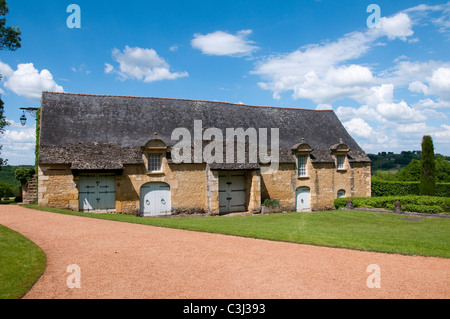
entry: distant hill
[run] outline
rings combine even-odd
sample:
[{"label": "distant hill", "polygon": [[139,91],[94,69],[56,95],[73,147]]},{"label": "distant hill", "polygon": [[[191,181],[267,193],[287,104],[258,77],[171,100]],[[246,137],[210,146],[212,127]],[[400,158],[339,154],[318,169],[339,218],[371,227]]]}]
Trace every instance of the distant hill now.
[{"label": "distant hill", "polygon": [[[387,171],[388,170],[398,170],[407,166],[411,161],[413,159],[421,160],[421,151],[402,151],[399,155],[392,152],[380,152],[377,154],[368,154],[368,156],[372,162],[372,174],[379,170]],[[444,156],[436,153],[436,157],[442,157],[446,159],[446,160],[450,160],[450,156]]]},{"label": "distant hill", "polygon": [[0,172],[0,181],[8,184],[12,185],[15,190],[20,184],[19,181],[15,179],[15,170],[19,168],[34,168],[34,166],[32,165],[25,165],[17,166],[5,165],[7,166],[2,166]]}]

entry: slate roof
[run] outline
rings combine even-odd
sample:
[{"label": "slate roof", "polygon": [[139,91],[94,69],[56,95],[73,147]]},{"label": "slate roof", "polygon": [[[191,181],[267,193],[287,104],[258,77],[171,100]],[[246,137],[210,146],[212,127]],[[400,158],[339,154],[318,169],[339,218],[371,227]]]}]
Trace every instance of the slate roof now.
[{"label": "slate roof", "polygon": [[[222,131],[225,138],[225,128],[266,128],[269,135],[268,142],[270,148],[270,128],[279,128],[280,162],[294,162],[291,148],[303,139],[312,147],[311,160],[318,162],[328,162],[332,160],[330,147],[342,140],[351,150],[348,155],[349,161],[371,162],[369,158],[349,134],[332,110],[314,110],[304,109],[254,106],[221,102],[145,97],[135,97],[43,92],[41,102],[41,121],[39,163],[44,164],[71,164],[72,169],[119,169],[125,164],[142,163],[142,148],[155,134],[169,147],[176,144],[179,140],[171,140],[172,131],[176,128],[187,128],[194,135],[194,120],[202,120],[202,129],[217,128]],[[215,165],[217,169],[257,168],[259,164],[247,165]]]}]

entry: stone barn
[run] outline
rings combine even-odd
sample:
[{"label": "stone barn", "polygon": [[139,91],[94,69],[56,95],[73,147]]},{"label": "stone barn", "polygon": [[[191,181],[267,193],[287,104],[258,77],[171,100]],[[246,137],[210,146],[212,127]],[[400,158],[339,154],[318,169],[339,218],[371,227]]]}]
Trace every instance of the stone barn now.
[{"label": "stone barn", "polygon": [[371,196],[371,174],[370,159],[349,134],[332,110],[314,110],[295,108],[266,107],[207,101],[146,97],[113,96],[43,92],[41,103],[41,113],[38,170],[38,205],[88,212],[112,212],[145,216],[186,213],[223,214],[234,212],[260,212],[264,199],[278,199],[283,211],[308,211],[332,209],[335,197]]}]

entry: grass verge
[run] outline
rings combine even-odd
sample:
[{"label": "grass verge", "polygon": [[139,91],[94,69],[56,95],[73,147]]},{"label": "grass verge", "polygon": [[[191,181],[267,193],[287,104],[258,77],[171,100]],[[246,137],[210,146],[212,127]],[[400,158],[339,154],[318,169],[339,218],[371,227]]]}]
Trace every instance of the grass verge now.
[{"label": "grass verge", "polygon": [[29,208],[65,214],[125,222],[189,230],[240,236],[279,241],[380,252],[440,257],[450,258],[450,219],[445,218],[423,217],[419,220],[403,220],[408,215],[343,210],[307,213],[288,213],[267,215],[237,216],[230,217],[222,216],[211,217],[161,218],[147,218],[117,214],[82,213],[33,205],[23,205]]},{"label": "grass verge", "polygon": [[46,257],[42,250],[31,241],[20,234],[4,226],[0,225],[0,299],[17,299],[22,297],[32,286],[42,274],[46,265]]}]

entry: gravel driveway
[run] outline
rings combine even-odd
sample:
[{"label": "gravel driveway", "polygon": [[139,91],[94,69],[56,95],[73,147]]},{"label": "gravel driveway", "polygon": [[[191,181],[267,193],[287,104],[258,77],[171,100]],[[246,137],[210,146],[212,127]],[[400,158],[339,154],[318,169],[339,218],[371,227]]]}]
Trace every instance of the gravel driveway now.
[{"label": "gravel driveway", "polygon": [[[47,257],[47,267],[43,275],[24,298],[109,298],[214,299],[335,298],[450,298],[450,259],[407,256],[366,252],[278,242],[163,228],[72,216],[32,210],[13,205],[1,205],[0,210],[0,224],[19,232],[33,241],[42,248]],[[67,272],[69,265],[78,265],[80,277],[78,281],[73,278],[77,273]],[[71,283],[80,283],[80,288],[68,288],[68,277]],[[376,265],[375,270],[367,271],[369,265]]]}]

